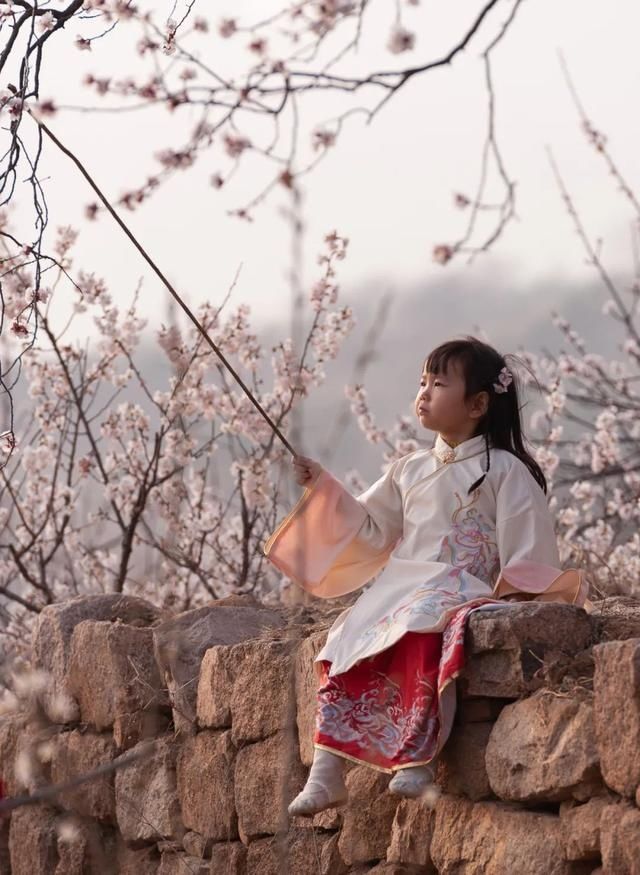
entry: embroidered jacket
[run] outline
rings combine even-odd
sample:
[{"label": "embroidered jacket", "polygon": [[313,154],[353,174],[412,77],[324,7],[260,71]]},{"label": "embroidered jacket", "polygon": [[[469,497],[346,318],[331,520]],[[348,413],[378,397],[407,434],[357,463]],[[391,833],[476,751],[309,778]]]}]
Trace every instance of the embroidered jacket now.
[{"label": "embroidered jacket", "polygon": [[483,483],[469,496],[466,491],[483,474],[484,436],[473,437],[452,448],[438,435],[433,449],[419,450],[394,462],[383,476],[356,499],[324,469],[265,545],[265,554],[280,570],[306,590],[321,598],[331,598],[356,590],[375,578],[354,603],[337,617],[317,658],[331,660],[330,676],[345,671],[359,661],[389,647],[407,631],[441,631],[460,605],[478,600],[478,606],[511,596],[568,602],[589,608],[586,578],[576,569],[561,571],[554,527],[546,496],[522,461],[506,450],[491,448],[491,467]]}]

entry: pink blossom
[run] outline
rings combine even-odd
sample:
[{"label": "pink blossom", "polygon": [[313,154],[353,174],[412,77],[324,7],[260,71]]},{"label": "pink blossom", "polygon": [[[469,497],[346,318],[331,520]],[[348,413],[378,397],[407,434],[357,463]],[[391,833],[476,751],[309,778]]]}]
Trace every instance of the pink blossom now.
[{"label": "pink blossom", "polygon": [[52,30],[55,26],[56,20],[53,12],[50,10],[38,17],[36,27],[40,33],[45,33]]},{"label": "pink blossom", "polygon": [[415,44],[415,34],[400,26],[395,26],[392,30],[389,39],[387,43],[387,47],[389,51],[396,54],[413,49]]},{"label": "pink blossom", "polygon": [[321,148],[328,148],[336,144],[336,134],[326,129],[319,129],[314,131],[312,137],[312,145],[314,150],[317,150]]},{"label": "pink blossom", "polygon": [[438,244],[433,249],[433,259],[438,263],[444,265],[450,261],[454,254],[454,248],[447,244]]},{"label": "pink blossom", "polygon": [[256,38],[249,43],[247,47],[250,51],[260,55],[264,55],[267,50],[267,41],[263,38]]},{"label": "pink blossom", "polygon": [[235,19],[230,18],[226,19],[222,19],[219,24],[218,28],[218,32],[220,36],[224,38],[228,38],[232,36],[237,30],[237,25]]},{"label": "pink blossom", "polygon": [[230,157],[235,158],[239,157],[245,150],[251,147],[251,143],[249,139],[242,136],[229,133],[225,133],[223,139],[225,150]]},{"label": "pink blossom", "polygon": [[15,336],[21,337],[28,336],[30,332],[27,326],[21,321],[16,319],[11,326],[11,331]]},{"label": "pink blossom", "polygon": [[46,100],[40,101],[36,104],[36,111],[39,115],[44,117],[56,115],[57,109],[55,102],[51,99]]}]

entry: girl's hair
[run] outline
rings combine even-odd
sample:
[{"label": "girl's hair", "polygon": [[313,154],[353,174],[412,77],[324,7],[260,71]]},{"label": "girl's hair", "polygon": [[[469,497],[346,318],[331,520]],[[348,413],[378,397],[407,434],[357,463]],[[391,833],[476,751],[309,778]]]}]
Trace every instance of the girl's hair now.
[{"label": "girl's hair", "polygon": [[546,479],[541,468],[524,447],[516,374],[511,370],[513,379],[505,392],[496,392],[493,383],[499,383],[498,376],[502,368],[507,366],[506,357],[516,360],[514,355],[503,356],[491,346],[468,334],[462,339],[455,339],[441,344],[428,355],[424,368],[427,372],[435,374],[447,372],[451,360],[458,362],[463,372],[465,383],[465,399],[484,390],[489,393],[489,404],[487,412],[480,420],[475,435],[485,434],[486,466],[485,473],[469,487],[468,494],[477,488],[485,478],[490,466],[489,439],[494,447],[506,450],[519,458],[527,467],[546,495],[547,489]]}]

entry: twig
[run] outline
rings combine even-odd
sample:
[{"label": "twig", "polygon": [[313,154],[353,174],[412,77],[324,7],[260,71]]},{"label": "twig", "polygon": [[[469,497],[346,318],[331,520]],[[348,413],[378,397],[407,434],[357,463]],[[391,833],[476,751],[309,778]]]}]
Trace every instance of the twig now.
[{"label": "twig", "polygon": [[212,340],[202,325],[171,284],[110,204],[81,162],[69,149],[65,147],[40,119],[27,106],[27,110],[40,128],[59,149],[73,161],[103,204],[168,290],[227,369],[232,375],[254,406],[266,421],[272,430],[291,454],[295,456],[296,452],[269,415],[260,404],[237,372],[232,366],[219,348]]},{"label": "twig", "polygon": [[0,800],[0,817],[18,808],[39,803],[53,799],[60,794],[101,777],[139,760],[149,756],[154,752],[157,745],[157,741],[149,741],[144,744],[143,749],[126,754],[111,762],[105,763],[86,773],[61,783],[51,785],[37,789],[33,793]]}]

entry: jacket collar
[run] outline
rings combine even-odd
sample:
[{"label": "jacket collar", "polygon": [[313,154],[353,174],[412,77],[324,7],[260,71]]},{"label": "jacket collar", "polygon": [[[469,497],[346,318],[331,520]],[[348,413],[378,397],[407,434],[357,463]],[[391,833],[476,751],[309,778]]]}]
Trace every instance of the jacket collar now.
[{"label": "jacket collar", "polygon": [[[434,453],[440,462],[447,463],[458,461],[477,455],[485,450],[485,438],[484,434],[478,435],[462,442],[455,447],[451,447],[438,433],[433,447]],[[491,441],[489,445],[491,448]]]}]

